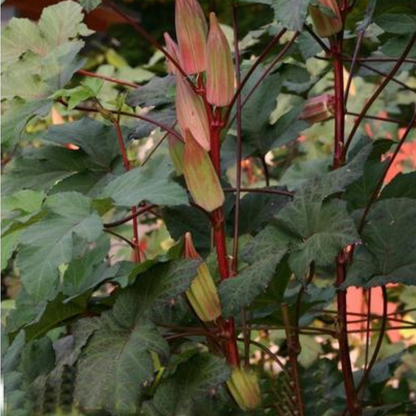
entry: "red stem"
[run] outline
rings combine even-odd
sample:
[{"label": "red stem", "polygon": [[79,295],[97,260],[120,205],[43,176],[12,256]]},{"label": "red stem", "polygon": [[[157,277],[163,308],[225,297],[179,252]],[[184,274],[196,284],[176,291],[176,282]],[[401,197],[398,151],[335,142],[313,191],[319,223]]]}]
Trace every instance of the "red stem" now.
[{"label": "red stem", "polygon": [[[137,218],[138,214],[137,207],[132,207],[131,212],[132,210],[132,222],[133,236],[132,243],[134,246],[134,258],[135,262],[139,263],[141,261],[139,239],[138,224],[138,220]],[[125,170],[128,171],[130,170],[130,162],[129,162],[125,146],[121,129],[120,124],[118,120],[114,120],[113,123],[119,143],[119,145],[122,157]]]},{"label": "red stem", "polygon": [[[343,67],[342,53],[343,43],[342,32],[337,38],[332,40],[331,45],[331,50],[334,57],[333,65],[334,67],[335,109],[335,128],[334,147],[333,170],[340,168],[344,163],[345,155],[343,151],[344,144],[345,124],[345,109],[344,90]],[[339,351],[342,370],[347,401],[347,406],[351,416],[359,416],[359,406],[357,399],[352,371],[351,359],[350,359],[347,322],[347,292],[344,290],[339,290],[337,294],[338,319],[339,329],[338,335]],[[345,258],[343,250],[336,258],[336,286],[340,286],[344,283],[346,276]]]},{"label": "red stem", "polygon": [[107,76],[102,75],[82,69],[77,71],[78,74],[83,76],[95,78],[103,80],[120,85],[125,86],[127,86],[133,88],[137,88],[141,87],[137,84]]}]

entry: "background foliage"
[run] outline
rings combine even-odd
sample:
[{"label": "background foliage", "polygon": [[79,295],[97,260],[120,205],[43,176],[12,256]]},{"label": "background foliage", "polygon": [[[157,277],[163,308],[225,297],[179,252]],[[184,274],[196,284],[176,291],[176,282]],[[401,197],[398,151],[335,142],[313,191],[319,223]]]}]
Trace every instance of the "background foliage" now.
[{"label": "background foliage", "polygon": [[[359,41],[361,61],[345,60],[344,77],[351,80],[345,129],[350,132],[358,114],[409,45],[407,56],[374,103],[353,138],[344,167],[331,171],[334,119],[312,124],[298,118],[308,98],[333,91],[334,77],[330,59],[312,34],[307,0],[201,1],[206,12],[215,8],[231,43],[232,39],[232,4],[238,3],[242,73],[246,74],[262,51],[283,27],[288,29],[250,78],[243,91],[242,160],[235,161],[238,139],[234,123],[224,135],[221,150],[223,187],[227,191],[225,204],[227,243],[231,249],[235,224],[236,165],[242,162],[242,193],[238,234],[240,244],[238,276],[220,283],[208,217],[191,204],[183,178],[175,172],[163,131],[147,121],[148,117],[167,127],[175,123],[175,81],[166,72],[163,55],[147,43],[128,25],[114,25],[108,33],[93,33],[83,22],[85,14],[101,4],[100,0],[64,1],[45,8],[38,22],[14,18],[4,27],[2,37],[2,215],[3,368],[7,415],[18,416],[51,414],[176,415],[246,414],[230,399],[224,383],[231,377],[229,367],[204,336],[203,328],[183,296],[196,274],[199,261],[182,259],[184,233],[191,232],[197,249],[217,281],[224,317],[235,317],[241,354],[257,369],[263,396],[262,406],[249,414],[295,415],[291,391],[293,380],[288,376],[290,348],[282,305],[287,305],[291,321],[300,331],[299,372],[305,415],[345,415],[346,399],[338,358],[336,305],[335,258],[344,247],[357,244],[342,290],[348,288],[348,328],[355,383],[359,386],[364,374],[368,381],[360,392],[363,416],[415,415],[416,370],[415,366],[416,202],[416,134],[408,121],[414,120],[416,83],[416,6],[409,0],[372,0],[356,2],[345,26],[344,54],[351,58]],[[149,33],[161,42],[163,31],[173,32],[174,2],[151,0],[121,4],[122,10],[133,10]],[[131,206],[139,210],[140,264],[131,254]],[[249,92],[294,34],[300,32],[293,44],[248,99]],[[118,117],[122,139],[133,169],[125,172],[114,117]],[[386,167],[406,130],[408,135],[386,177]],[[371,373],[365,372],[380,339],[381,343]],[[241,341],[251,327],[251,346]],[[379,303],[384,285],[388,298]],[[109,83],[104,76],[124,81]],[[368,203],[372,207],[361,222]]]}]

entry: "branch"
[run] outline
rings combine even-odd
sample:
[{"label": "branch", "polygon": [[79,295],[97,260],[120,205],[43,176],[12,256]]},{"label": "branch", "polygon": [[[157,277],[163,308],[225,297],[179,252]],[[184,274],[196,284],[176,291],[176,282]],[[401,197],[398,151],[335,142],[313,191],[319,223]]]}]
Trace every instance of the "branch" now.
[{"label": "branch", "polygon": [[351,131],[346,142],[343,153],[344,157],[360,124],[371,106],[381,93],[387,85],[397,72],[416,41],[416,32],[415,32],[401,56],[400,58],[390,72],[379,86],[375,92],[368,101],[362,110]]},{"label": "branch", "polygon": [[[241,193],[242,192],[251,193],[258,193],[271,194],[287,196],[292,197],[294,196],[294,192],[276,189],[256,188],[240,188]],[[234,193],[238,191],[234,188],[223,188],[223,191],[227,193]]]},{"label": "branch", "polygon": [[242,81],[240,85],[237,89],[229,106],[226,114],[224,118],[225,122],[228,120],[233,107],[238,97],[241,93],[245,85],[248,81],[250,77],[255,71],[256,69],[265,58],[273,47],[275,46],[287,30],[288,29],[282,29],[272,40],[266,47],[257,59],[245,76]]},{"label": "branch", "polygon": [[133,88],[138,88],[141,86],[140,85],[126,81],[102,75],[92,72],[84,70],[83,71],[82,69],[77,71],[78,74],[83,76],[95,78],[99,79],[113,83],[124,86],[127,86]]},{"label": "branch", "polygon": [[[183,138],[172,128],[164,124],[152,119],[145,116],[140,115],[133,113],[123,111],[111,110],[106,109],[105,112],[106,112],[120,116],[125,116],[139,119],[162,129],[168,132],[179,140],[183,142]],[[80,111],[96,113],[100,113],[103,114],[103,111],[100,109],[82,106],[77,106],[73,109]],[[67,107],[68,105],[64,100],[58,100],[58,102]]]},{"label": "branch", "polygon": [[104,228],[111,228],[119,226],[124,224],[141,215],[157,207],[158,206],[154,204],[150,204],[139,210],[122,219],[109,223],[105,223],[103,224]]}]

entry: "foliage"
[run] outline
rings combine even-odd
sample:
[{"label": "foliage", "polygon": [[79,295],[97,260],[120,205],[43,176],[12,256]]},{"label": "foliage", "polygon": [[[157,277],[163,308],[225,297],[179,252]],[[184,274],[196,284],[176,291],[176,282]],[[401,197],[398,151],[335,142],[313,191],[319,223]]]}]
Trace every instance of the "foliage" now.
[{"label": "foliage", "polygon": [[[98,0],[61,1],[44,9],[38,22],[13,17],[3,29],[2,42],[2,215],[3,366],[7,416],[74,414],[119,416],[210,415],[406,415],[415,410],[411,392],[416,389],[414,287],[416,283],[416,176],[414,159],[415,129],[416,10],[408,1],[276,0],[201,1],[150,2],[158,12],[150,15],[147,2],[120,4]],[[251,394],[261,390],[261,406],[249,411],[226,383],[243,363],[250,363]],[[104,38],[88,29],[83,19],[108,6],[134,29],[119,28]],[[186,295],[209,293],[222,304],[214,322],[202,322]],[[160,40],[163,31],[172,31],[174,3],[179,44],[171,43],[169,53],[179,61],[166,67]],[[319,38],[310,7],[329,25],[340,16],[346,21],[339,35]],[[216,284],[189,292],[202,261]],[[208,38],[207,66],[196,75],[194,65],[206,65],[193,45]],[[145,38],[146,47],[137,52],[128,43],[116,52],[117,33],[122,40]],[[191,234],[196,251],[191,259],[185,257],[184,234]],[[211,15],[211,29],[203,21],[214,6],[221,24]],[[351,293],[361,293],[360,309],[355,309]],[[142,20],[130,17],[128,6],[142,13]],[[235,387],[245,383],[237,377]]]}]

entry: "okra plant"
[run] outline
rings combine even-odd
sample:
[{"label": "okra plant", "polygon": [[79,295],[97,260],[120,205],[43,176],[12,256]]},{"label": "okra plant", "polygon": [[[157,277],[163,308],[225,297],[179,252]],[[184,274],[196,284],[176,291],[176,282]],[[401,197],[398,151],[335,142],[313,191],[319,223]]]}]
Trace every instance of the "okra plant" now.
[{"label": "okra plant", "polygon": [[[44,9],[38,22],[13,17],[4,27],[2,37],[2,128],[3,218],[2,222],[3,362],[6,416],[59,415],[161,416],[248,415],[309,416],[402,416],[416,413],[416,311],[416,159],[415,155],[416,49],[416,4],[409,0],[176,0],[156,3],[156,10],[175,13],[171,25],[149,29],[144,12],[140,19],[114,0],[61,1]],[[89,29],[83,19],[101,9],[114,14],[154,53],[148,63],[133,64],[110,35],[105,38]]]}]

